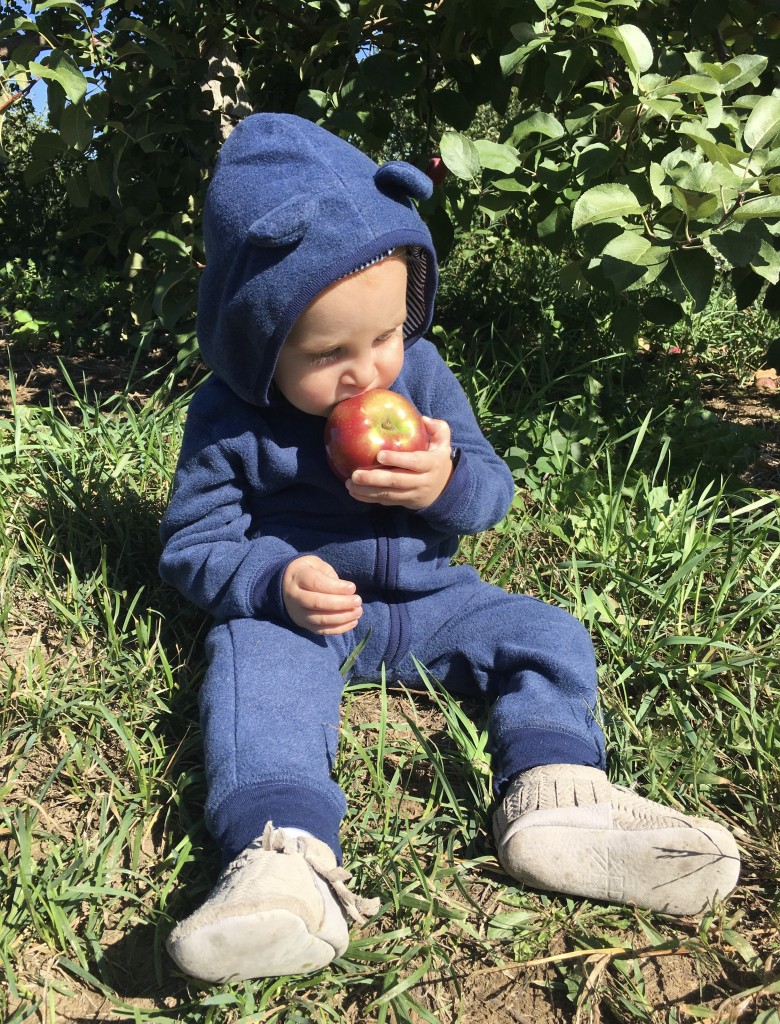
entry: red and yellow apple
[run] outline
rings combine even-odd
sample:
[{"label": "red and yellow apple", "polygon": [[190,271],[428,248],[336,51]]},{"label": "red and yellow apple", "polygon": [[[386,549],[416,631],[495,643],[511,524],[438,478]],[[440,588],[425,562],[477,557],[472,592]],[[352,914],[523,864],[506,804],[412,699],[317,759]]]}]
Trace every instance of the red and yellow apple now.
[{"label": "red and yellow apple", "polygon": [[376,457],[380,450],[405,451],[424,450],[428,448],[428,433],[419,414],[412,404],[400,394],[384,389],[376,389],[340,402],[331,412],[327,419],[325,429],[325,448],[329,466],[342,481],[348,480],[356,469],[376,468],[379,464]]}]

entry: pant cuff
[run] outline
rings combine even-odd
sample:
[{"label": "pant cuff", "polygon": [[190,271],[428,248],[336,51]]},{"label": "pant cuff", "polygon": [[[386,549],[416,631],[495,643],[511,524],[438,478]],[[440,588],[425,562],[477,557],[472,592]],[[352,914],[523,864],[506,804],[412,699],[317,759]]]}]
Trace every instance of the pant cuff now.
[{"label": "pant cuff", "polygon": [[564,733],[546,729],[529,727],[510,731],[502,735],[500,747],[493,751],[494,790],[498,799],[502,799],[512,778],[519,773],[541,765],[558,764],[574,764],[606,770],[603,738],[600,734],[591,741]]},{"label": "pant cuff", "polygon": [[326,843],[333,850],[338,863],[342,864],[342,853],[339,841],[339,828],[346,809],[346,801],[340,793],[341,801],[334,800],[331,794],[316,792],[291,784],[254,784],[236,790],[220,804],[207,823],[222,852],[223,866],[233,860],[248,844],[261,835],[267,822],[271,821],[276,828],[301,828]]}]

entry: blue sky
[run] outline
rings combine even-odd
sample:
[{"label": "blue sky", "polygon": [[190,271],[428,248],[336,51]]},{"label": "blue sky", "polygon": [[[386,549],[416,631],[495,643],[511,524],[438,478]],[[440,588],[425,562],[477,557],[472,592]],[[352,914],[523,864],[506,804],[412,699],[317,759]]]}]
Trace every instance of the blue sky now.
[{"label": "blue sky", "polygon": [[[28,96],[33,104],[35,110],[40,114],[45,114],[47,107],[47,93],[45,81],[39,81],[31,90]],[[31,14],[31,4],[26,3],[21,4],[26,14]]]}]

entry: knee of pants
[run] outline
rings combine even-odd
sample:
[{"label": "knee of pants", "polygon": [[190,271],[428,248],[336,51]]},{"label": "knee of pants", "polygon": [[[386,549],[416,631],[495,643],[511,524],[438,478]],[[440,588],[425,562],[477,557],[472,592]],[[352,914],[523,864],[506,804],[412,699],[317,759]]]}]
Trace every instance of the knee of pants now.
[{"label": "knee of pants", "polygon": [[343,681],[339,669],[339,654],[327,644],[273,622],[245,619],[219,624],[210,633],[206,643],[209,663],[200,696],[201,723],[209,784],[223,791],[255,780],[299,775],[324,780],[330,776],[338,745],[340,704]]}]

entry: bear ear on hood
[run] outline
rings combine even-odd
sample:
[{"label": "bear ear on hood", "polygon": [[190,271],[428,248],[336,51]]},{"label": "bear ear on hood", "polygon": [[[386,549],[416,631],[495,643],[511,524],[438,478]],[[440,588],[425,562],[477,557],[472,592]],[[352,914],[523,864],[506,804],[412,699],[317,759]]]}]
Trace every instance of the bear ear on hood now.
[{"label": "bear ear on hood", "polygon": [[277,248],[296,244],[301,241],[317,215],[318,203],[316,199],[309,196],[299,195],[289,199],[253,222],[247,233],[248,240],[260,247]]},{"label": "bear ear on hood", "polygon": [[374,176],[374,180],[378,187],[384,191],[401,191],[415,199],[422,200],[430,198],[433,191],[433,183],[427,174],[405,161],[391,161],[379,167]]}]

